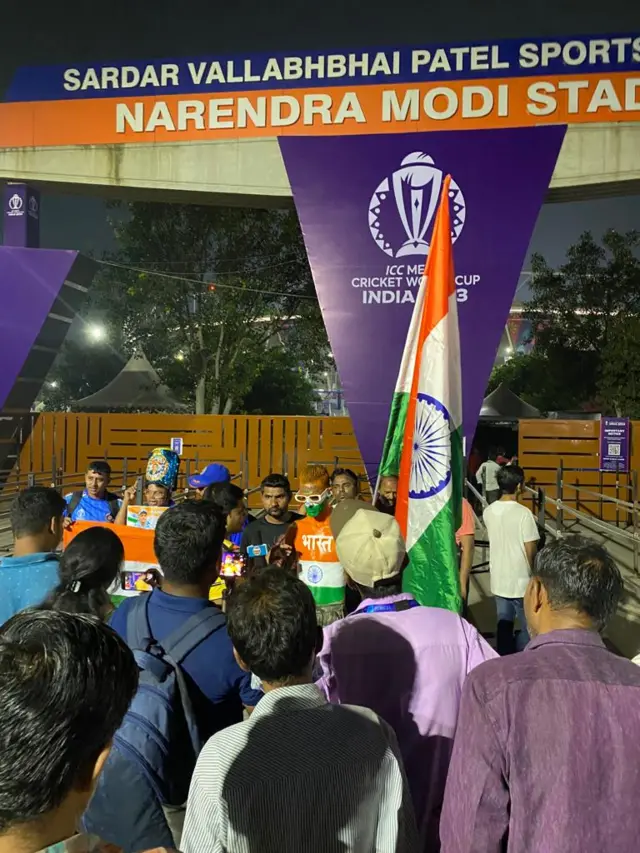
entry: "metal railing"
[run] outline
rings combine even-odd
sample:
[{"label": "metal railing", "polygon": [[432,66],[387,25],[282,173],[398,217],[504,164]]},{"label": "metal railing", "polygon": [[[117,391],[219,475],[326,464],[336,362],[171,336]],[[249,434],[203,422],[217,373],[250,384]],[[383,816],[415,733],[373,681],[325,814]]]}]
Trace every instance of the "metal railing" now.
[{"label": "metal railing", "polygon": [[[550,497],[542,487],[529,484],[525,486],[525,494],[541,531],[555,538],[567,535],[577,523],[589,527],[604,536],[627,546],[633,554],[633,570],[637,575],[640,570],[640,505],[637,472],[631,472],[629,485],[616,476],[615,497],[577,483],[567,483],[564,477],[568,473],[576,473],[577,469],[566,469],[561,466],[556,473],[556,497]],[[11,470],[0,470],[0,553],[10,547],[10,506],[16,494],[24,488],[35,485],[54,487],[64,494],[84,488],[85,472],[66,472],[54,454],[50,470],[35,472],[21,472],[17,466]],[[144,474],[138,461],[133,462],[124,458],[121,472],[114,473],[110,489],[118,493]],[[194,460],[184,460],[175,495],[179,501],[187,494],[190,477],[214,460],[201,460],[197,454]],[[247,458],[243,455],[241,461],[241,470],[232,477],[244,490],[251,508],[255,514],[261,514],[258,505],[251,507],[251,499],[259,493],[260,485],[249,489],[249,468]],[[487,504],[484,494],[468,478],[465,482],[465,496],[471,496],[474,509],[480,508],[480,516]],[[600,509],[598,518],[581,510],[581,495],[590,503],[597,502]],[[602,508],[607,504],[616,506],[616,524],[604,520]],[[357,459],[337,456],[333,459],[335,468],[353,466]],[[370,493],[369,479],[365,475],[359,475],[360,495]],[[288,460],[285,453],[283,474],[288,477]],[[142,480],[140,480],[138,500],[142,499]],[[481,540],[475,540],[478,547],[489,546]],[[576,496],[568,498],[565,490],[569,490]],[[483,571],[484,563],[473,570]],[[323,461],[309,464],[327,464]]]},{"label": "metal railing", "polygon": [[[576,483],[565,483],[565,473],[576,471],[560,466],[557,472],[556,485],[556,499],[548,499],[555,506],[555,524],[557,536],[562,536],[572,531],[573,527],[579,524],[595,531],[606,538],[621,543],[631,551],[633,571],[637,576],[640,568],[640,503],[638,499],[638,479],[636,470],[630,473],[631,483],[620,483],[620,472],[612,472],[617,474],[615,486],[616,496],[608,495]],[[600,509],[598,518],[579,509],[582,494],[597,501]],[[605,504],[615,505],[615,523],[606,521],[603,517],[603,508]],[[575,494],[573,500],[575,507],[570,504],[565,494],[567,488]],[[630,500],[619,497],[621,490],[625,491]],[[566,514],[572,517],[573,524],[567,523]],[[600,472],[600,483],[602,483],[602,472]]]}]

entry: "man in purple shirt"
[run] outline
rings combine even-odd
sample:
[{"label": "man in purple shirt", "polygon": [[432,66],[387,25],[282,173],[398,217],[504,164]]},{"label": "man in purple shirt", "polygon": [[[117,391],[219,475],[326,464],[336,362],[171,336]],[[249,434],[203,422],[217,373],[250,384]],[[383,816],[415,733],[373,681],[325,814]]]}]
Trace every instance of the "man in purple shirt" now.
[{"label": "man in purple shirt", "polygon": [[338,555],[350,586],[360,594],[362,601],[354,613],[324,629],[324,645],[318,658],[319,686],[332,703],[363,705],[373,710],[394,728],[405,765],[419,829],[422,851],[438,850],[438,825],[447,772],[457,720],[463,681],[472,668],[496,655],[473,627],[455,613],[442,609],[419,606],[413,596],[401,591],[402,571],[406,561],[406,549],[397,520],[355,500],[346,500],[335,507],[331,520]]},{"label": "man in purple shirt", "polygon": [[529,629],[534,638],[522,653],[489,662],[476,669],[466,681],[441,820],[442,853],[625,853],[637,850],[640,836],[640,809],[637,802],[640,783],[640,668],[606,650],[599,634],[616,610],[623,593],[622,576],[607,551],[592,541],[578,536],[556,540],[540,552],[523,602]]}]

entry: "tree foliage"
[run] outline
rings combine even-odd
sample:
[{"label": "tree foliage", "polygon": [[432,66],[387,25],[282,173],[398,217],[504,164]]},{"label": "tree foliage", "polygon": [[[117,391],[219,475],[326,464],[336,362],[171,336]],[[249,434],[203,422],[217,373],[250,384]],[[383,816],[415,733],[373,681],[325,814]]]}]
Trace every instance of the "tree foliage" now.
[{"label": "tree foliage", "polygon": [[252,387],[242,401],[241,410],[245,414],[268,415],[314,415],[313,403],[316,397],[313,385],[305,371],[298,367],[292,367],[286,351],[274,351],[255,379]]},{"label": "tree foliage", "polygon": [[598,387],[603,406],[607,413],[634,418],[640,418],[640,317],[632,315],[614,317],[602,354],[602,362],[599,377]]},{"label": "tree foliage", "polygon": [[640,349],[632,345],[633,336],[637,333],[640,314],[640,261],[637,255],[640,244],[640,233],[633,231],[623,234],[609,230],[599,244],[588,231],[568,250],[566,262],[556,270],[550,267],[541,255],[532,256],[532,297],[527,307],[527,317],[532,323],[535,344],[532,354],[517,356],[493,371],[489,389],[503,381],[516,393],[542,410],[577,410],[597,407],[608,413],[630,414],[636,394],[628,382],[629,376],[640,370]]},{"label": "tree foliage", "polygon": [[137,203],[120,207],[120,217],[112,219],[118,250],[107,259],[92,291],[88,313],[99,313],[126,357],[138,348],[143,350],[165,384],[198,413],[226,413],[239,410],[260,376],[263,383],[277,352],[285,351],[289,367],[313,370],[327,363],[329,348],[296,215],[293,211],[226,208],[208,206]]}]

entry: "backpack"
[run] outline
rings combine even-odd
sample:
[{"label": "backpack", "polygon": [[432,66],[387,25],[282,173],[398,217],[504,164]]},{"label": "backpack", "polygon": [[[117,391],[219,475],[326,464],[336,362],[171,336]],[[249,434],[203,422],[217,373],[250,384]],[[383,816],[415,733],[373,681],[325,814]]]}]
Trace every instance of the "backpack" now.
[{"label": "backpack", "polygon": [[114,747],[136,764],[148,781],[163,805],[182,806],[186,801],[197,758],[204,744],[200,734],[190,698],[187,679],[180,665],[186,656],[206,639],[227,623],[224,614],[216,607],[207,608],[193,615],[161,644],[152,637],[148,616],[148,603],[151,594],[144,594],[135,599],[127,617],[126,638],[140,670],[138,689],[120,728],[114,736]]},{"label": "backpack", "polygon": [[[118,497],[113,493],[107,492],[105,496],[106,501],[108,502],[110,514],[114,520],[118,514],[120,507],[120,502]],[[67,512],[69,518],[72,518],[73,514],[81,502],[84,492],[82,491],[77,491],[72,493],[71,499],[68,505]]]}]

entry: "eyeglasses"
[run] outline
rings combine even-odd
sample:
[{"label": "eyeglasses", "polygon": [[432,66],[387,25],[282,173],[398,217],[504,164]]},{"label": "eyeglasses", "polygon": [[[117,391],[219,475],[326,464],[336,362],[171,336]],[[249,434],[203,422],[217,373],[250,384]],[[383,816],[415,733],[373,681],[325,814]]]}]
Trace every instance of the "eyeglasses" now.
[{"label": "eyeglasses", "polygon": [[326,497],[326,492],[321,494],[307,495],[295,494],[295,501],[300,504],[308,503],[313,504],[318,504],[322,502]]}]

